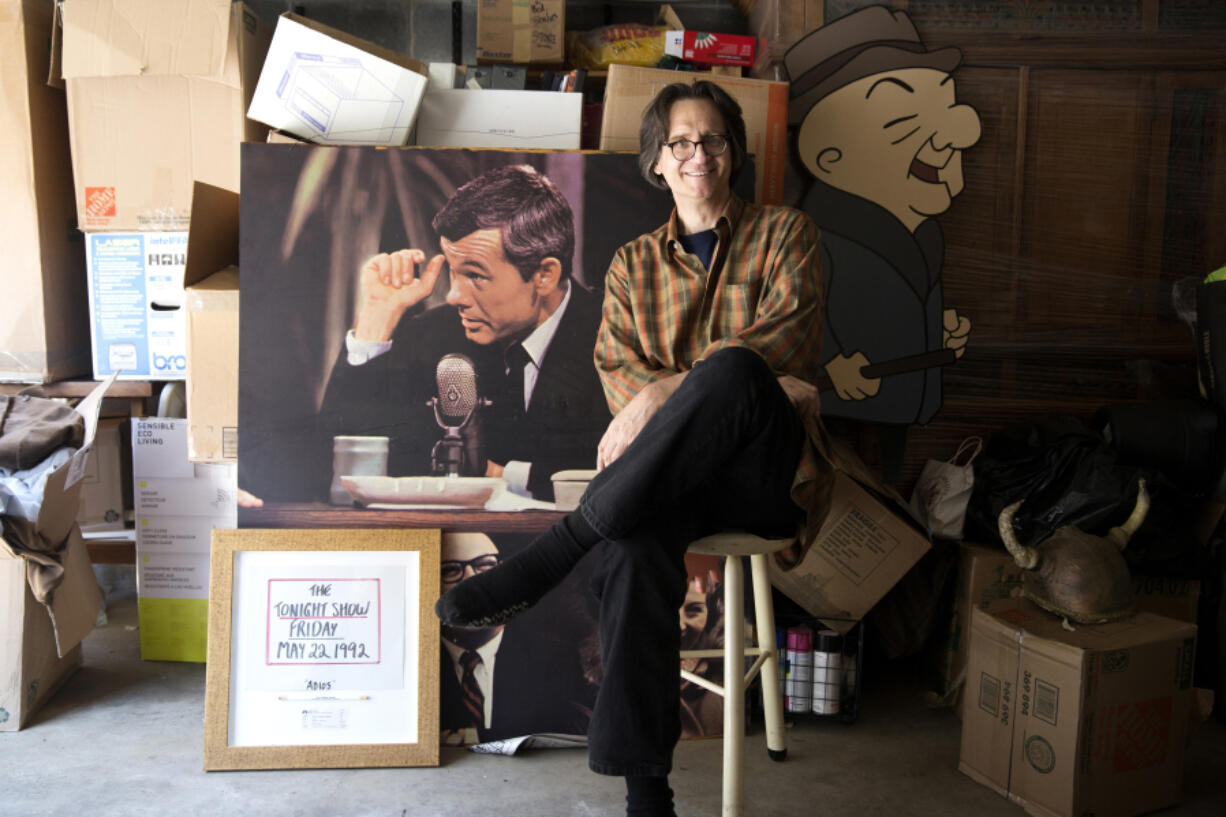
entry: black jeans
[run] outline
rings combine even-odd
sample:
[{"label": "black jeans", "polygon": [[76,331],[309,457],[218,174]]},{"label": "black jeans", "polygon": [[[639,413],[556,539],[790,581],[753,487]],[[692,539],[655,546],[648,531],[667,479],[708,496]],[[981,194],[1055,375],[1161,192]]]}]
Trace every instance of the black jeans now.
[{"label": "black jeans", "polygon": [[[740,348],[728,348],[699,363],[618,459],[596,476],[578,506],[588,523],[606,539],[591,585],[598,602],[603,676],[589,728],[589,766],[595,772],[613,775],[667,775],[671,769],[673,749],[680,735],[679,614],[686,588],[685,552],[691,540],[725,529],[745,530],[764,536],[793,536],[801,511],[790,499],[790,489],[804,439],[804,427],[769,367],[755,352]],[[739,608],[724,615],[741,615]]]}]

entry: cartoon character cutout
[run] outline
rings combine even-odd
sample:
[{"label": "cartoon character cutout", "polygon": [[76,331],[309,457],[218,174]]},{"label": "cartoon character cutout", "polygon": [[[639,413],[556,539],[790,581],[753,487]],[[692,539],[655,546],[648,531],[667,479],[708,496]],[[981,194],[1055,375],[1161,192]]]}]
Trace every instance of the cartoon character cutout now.
[{"label": "cartoon character cutout", "polygon": [[962,58],[956,47],[928,51],[907,14],[872,5],[818,28],[796,43],[783,58],[791,79],[789,123],[797,127],[797,156],[814,179],[800,207],[821,227],[825,294],[822,397],[823,415],[902,426],[927,423],[942,406],[942,366],[962,356],[970,334],[971,320],[944,306],[942,293],[943,235],[934,217],[946,211],[963,188],[962,152],[976,143],[981,133],[979,116],[971,106],[957,103],[952,72]]}]

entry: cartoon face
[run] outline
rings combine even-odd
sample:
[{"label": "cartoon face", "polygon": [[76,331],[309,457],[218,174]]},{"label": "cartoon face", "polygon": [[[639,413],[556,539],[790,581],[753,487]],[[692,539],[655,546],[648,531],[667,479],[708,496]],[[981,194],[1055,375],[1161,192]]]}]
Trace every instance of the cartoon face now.
[{"label": "cartoon face", "polygon": [[[733,156],[732,149],[726,145],[719,155],[710,155],[702,144],[694,147],[694,154],[683,161],[676,159],[670,147],[662,146],[653,167],[654,172],[661,174],[676,200],[702,201],[722,197],[729,191]],[[667,143],[671,144],[681,139],[699,143],[707,136],[727,135],[725,122],[715,105],[706,99],[683,99],[675,102],[670,109]]]},{"label": "cartoon face", "polygon": [[450,285],[446,298],[447,303],[457,308],[466,336],[477,344],[489,344],[501,339],[524,336],[545,319],[543,304],[545,294],[557,285],[557,276],[545,270],[544,266],[528,281],[524,281],[519,270],[505,259],[500,228],[479,229],[454,242],[443,238],[440,243],[448,265]]},{"label": "cartoon face", "polygon": [[976,144],[982,132],[977,112],[970,105],[956,103],[954,78],[946,72],[928,68],[909,68],[874,74],[851,83],[827,95],[812,108],[799,128],[798,147],[803,163],[815,177],[834,187],[873,202],[895,215],[911,231],[926,219],[944,212],[963,188],[962,151]]}]

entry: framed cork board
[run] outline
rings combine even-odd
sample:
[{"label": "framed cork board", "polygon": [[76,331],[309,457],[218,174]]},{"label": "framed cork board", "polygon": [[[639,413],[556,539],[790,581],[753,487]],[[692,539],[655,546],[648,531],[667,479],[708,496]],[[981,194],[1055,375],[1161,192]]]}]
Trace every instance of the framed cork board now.
[{"label": "framed cork board", "polygon": [[212,540],[204,751],[204,770],[433,766],[439,763],[439,624],[431,609],[439,587],[440,532],[436,530],[245,530],[214,530]]}]

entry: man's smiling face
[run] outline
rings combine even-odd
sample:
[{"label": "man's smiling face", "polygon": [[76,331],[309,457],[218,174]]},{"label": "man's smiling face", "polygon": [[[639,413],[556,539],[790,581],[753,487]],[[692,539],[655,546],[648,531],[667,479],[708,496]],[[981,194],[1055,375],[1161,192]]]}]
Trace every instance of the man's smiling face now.
[{"label": "man's smiling face", "polygon": [[804,164],[815,177],[832,186],[875,203],[892,213],[911,231],[928,218],[944,212],[963,187],[961,152],[978,142],[981,132],[979,117],[971,106],[956,103],[953,77],[946,72],[927,68],[909,68],[871,75],[844,86],[819,101],[807,115],[798,133],[798,147]]}]

